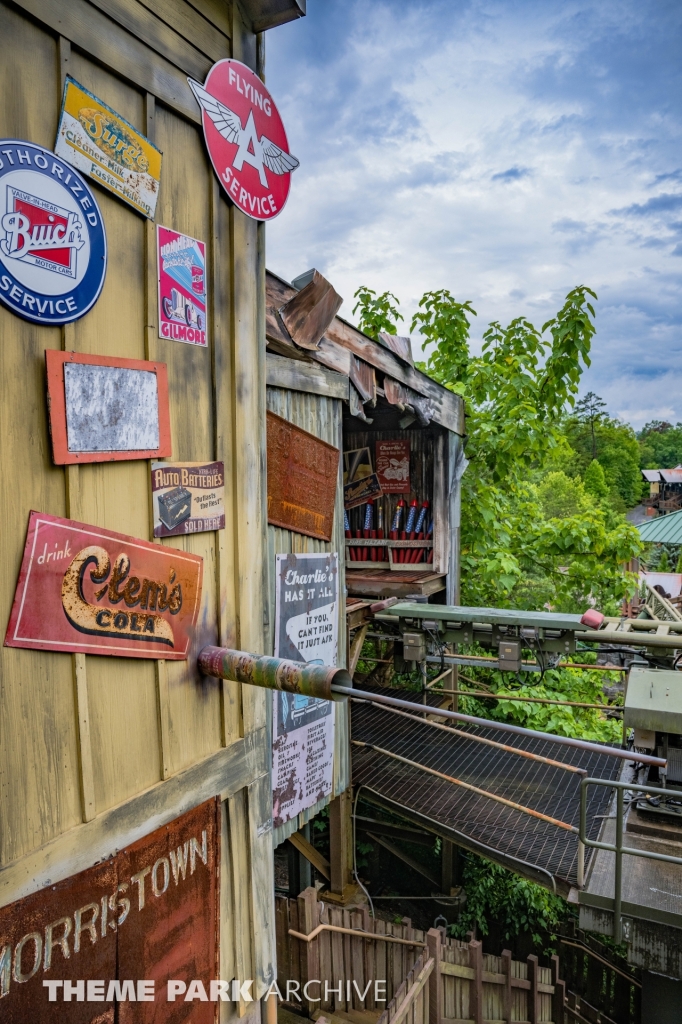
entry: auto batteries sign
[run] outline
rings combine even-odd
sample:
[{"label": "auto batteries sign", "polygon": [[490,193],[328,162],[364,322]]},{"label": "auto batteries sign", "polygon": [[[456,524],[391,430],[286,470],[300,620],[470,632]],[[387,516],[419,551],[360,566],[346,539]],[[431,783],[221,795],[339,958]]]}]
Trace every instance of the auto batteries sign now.
[{"label": "auto batteries sign", "polygon": [[[333,778],[334,711],[332,702],[278,691],[274,695],[273,736],[273,824],[277,827],[331,794]],[[334,553],[277,555],[276,588],[275,656],[291,660],[333,666],[337,665],[338,647],[338,555]]]},{"label": "auto batteries sign", "polygon": [[218,530],[225,528],[224,481],[224,462],[202,463],[193,462],[187,463],[153,462],[151,472],[155,537],[165,537]]},{"label": "auto batteries sign", "polygon": [[192,237],[159,225],[157,231],[159,330],[160,337],[203,347],[207,347],[207,317],[206,250],[205,243]]},{"label": "auto batteries sign", "polygon": [[0,299],[12,312],[29,321],[49,325],[65,324],[83,317],[97,300],[104,284],[107,251],[104,225],[95,197],[85,181],[72,167],[50,151],[26,141],[0,140]]}]

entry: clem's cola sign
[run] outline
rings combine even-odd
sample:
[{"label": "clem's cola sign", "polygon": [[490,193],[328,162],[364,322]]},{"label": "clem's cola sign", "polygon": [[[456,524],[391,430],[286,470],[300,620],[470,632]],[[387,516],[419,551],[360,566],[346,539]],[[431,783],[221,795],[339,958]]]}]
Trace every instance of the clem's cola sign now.
[{"label": "clem's cola sign", "polygon": [[213,65],[203,85],[188,77],[188,82],[201,108],[205,139],[212,163],[224,189],[234,204],[248,216],[259,221],[270,220],[282,210],[288,197],[291,173],[300,163],[290,154],[286,132],[276,105],[260,78],[247,66],[233,59],[224,59]]},{"label": "clem's cola sign", "polygon": [[199,556],[154,544],[92,526],[31,511],[24,555],[4,646],[69,652],[176,660],[186,659],[197,618],[201,594],[203,561]]}]

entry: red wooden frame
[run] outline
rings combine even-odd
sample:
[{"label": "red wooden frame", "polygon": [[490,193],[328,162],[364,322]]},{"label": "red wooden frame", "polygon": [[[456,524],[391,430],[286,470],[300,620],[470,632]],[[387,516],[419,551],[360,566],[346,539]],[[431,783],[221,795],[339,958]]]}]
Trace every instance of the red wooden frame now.
[{"label": "red wooden frame", "polygon": [[[168,389],[167,367],[165,363],[92,355],[54,350],[46,350],[47,380],[49,421],[53,452],[53,460],[56,465],[145,459],[172,456],[172,451]],[[64,366],[67,362],[147,371],[156,373],[159,417],[159,447],[155,449],[141,450],[82,452],[70,451],[68,445],[64,374]]]}]

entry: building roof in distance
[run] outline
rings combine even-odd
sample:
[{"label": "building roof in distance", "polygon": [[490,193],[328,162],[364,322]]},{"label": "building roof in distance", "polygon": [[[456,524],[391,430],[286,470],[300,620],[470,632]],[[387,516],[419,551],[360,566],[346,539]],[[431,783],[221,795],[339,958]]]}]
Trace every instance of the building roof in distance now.
[{"label": "building roof in distance", "polygon": [[638,527],[641,539],[647,543],[682,544],[682,510],[662,516],[659,516]]}]

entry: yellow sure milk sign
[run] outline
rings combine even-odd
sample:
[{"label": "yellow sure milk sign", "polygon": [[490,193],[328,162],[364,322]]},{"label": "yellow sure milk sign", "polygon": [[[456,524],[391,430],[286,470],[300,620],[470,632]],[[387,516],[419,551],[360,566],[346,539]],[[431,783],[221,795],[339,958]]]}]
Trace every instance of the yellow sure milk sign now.
[{"label": "yellow sure milk sign", "polygon": [[67,76],[55,151],[58,155],[114,193],[150,219],[154,218],[159,189],[162,157],[161,151],[123,118],[73,79]]}]

